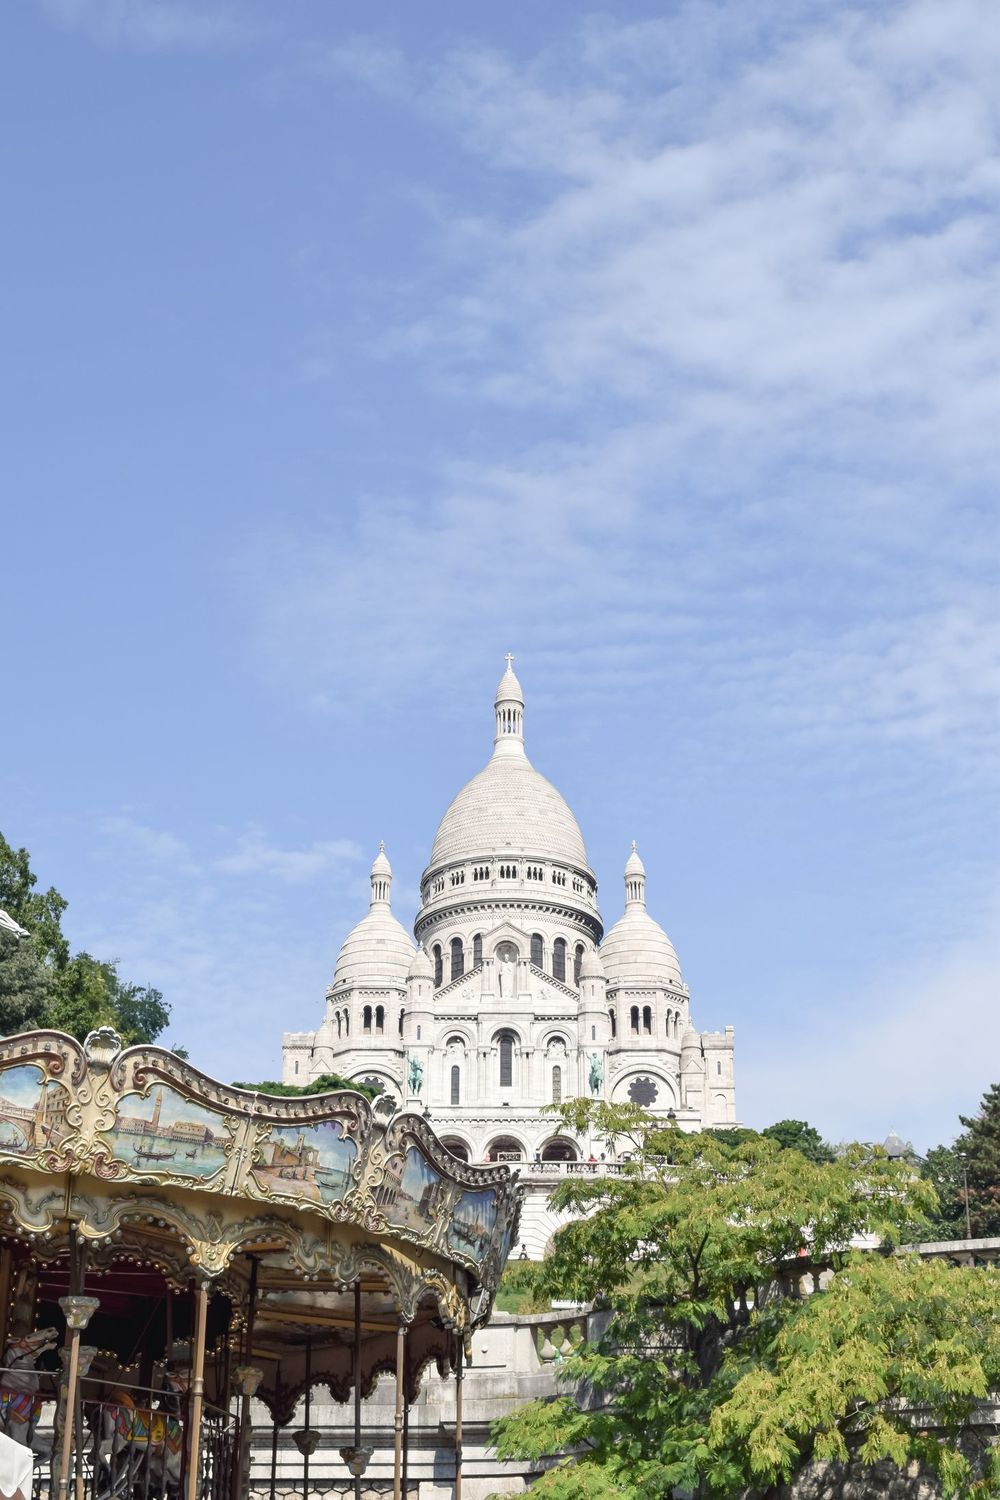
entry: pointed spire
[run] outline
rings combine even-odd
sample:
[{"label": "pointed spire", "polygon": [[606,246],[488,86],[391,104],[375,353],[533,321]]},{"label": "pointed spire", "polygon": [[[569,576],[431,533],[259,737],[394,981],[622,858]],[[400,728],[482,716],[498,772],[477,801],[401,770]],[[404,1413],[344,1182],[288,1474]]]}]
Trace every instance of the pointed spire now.
[{"label": "pointed spire", "polygon": [[633,839],[631,852],[626,862],[624,874],[625,880],[626,908],[632,907],[645,908],[645,867],[637,851],[636,843]]},{"label": "pointed spire", "polygon": [[524,716],[524,696],[519,682],[513,670],[513,655],[508,652],[506,656],[506,669],[498,685],[495,702],[496,728],[494,756],[524,756],[523,720]]},{"label": "pointed spire", "polygon": [[371,869],[371,906],[380,905],[390,906],[390,900],[392,877],[391,867],[384,850],[384,841],[380,841],[379,851],[374,860]]}]

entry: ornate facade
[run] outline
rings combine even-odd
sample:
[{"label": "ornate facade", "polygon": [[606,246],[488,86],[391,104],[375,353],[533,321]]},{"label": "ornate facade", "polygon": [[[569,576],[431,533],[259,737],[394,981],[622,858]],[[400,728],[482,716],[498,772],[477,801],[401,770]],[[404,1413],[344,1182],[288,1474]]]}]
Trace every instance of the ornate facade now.
[{"label": "ornate facade", "polygon": [[382,848],[371,869],[371,907],[340,950],[322,1024],[315,1033],[287,1033],[283,1043],[283,1081],[302,1084],[326,1072],[379,1081],[399,1105],[426,1110],[449,1149],[466,1160],[568,1161],[598,1151],[602,1143],[559,1136],[544,1105],[581,1094],[640,1103],[692,1129],[734,1121],[733,1030],[698,1033],[692,1021],[689,994],[673,944],[646,908],[646,872],[634,845],[625,865],[625,911],[606,934],[597,902],[597,884],[576,819],[560,793],[530,764],[524,748],[524,696],[509,659],[495,701],[496,729],[492,758],[457,794],[439,824],[421,886],[421,904],[414,926],[416,946],[391,911],[391,868]]}]

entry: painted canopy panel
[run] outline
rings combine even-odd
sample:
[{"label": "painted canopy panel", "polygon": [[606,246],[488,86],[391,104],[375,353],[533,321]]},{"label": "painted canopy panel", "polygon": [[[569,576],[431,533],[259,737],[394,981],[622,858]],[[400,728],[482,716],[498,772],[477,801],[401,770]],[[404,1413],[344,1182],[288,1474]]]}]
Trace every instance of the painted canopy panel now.
[{"label": "painted canopy panel", "polygon": [[189,1202],[192,1195],[206,1194],[202,1217],[212,1218],[212,1200],[231,1200],[223,1216],[246,1215],[252,1204],[289,1205],[309,1216],[408,1241],[467,1267],[482,1286],[495,1287],[516,1225],[520,1196],[507,1167],[463,1164],[446,1152],[422,1117],[403,1114],[384,1119],[365,1097],[351,1092],[281,1099],[220,1084],[162,1048],[136,1047],[122,1050],[116,1034],[105,1029],[89,1036],[85,1047],[57,1032],[34,1032],[0,1042],[0,1163],[17,1163],[38,1173],[128,1186],[136,1201],[167,1202],[175,1189]]}]

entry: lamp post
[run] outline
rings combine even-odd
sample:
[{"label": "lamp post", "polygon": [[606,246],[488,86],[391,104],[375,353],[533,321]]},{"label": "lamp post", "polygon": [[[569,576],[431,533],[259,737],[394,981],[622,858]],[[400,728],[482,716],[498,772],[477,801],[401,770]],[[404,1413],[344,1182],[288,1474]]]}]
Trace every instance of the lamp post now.
[{"label": "lamp post", "polygon": [[71,1337],[66,1389],[66,1400],[60,1460],[58,1493],[60,1500],[66,1500],[68,1489],[80,1354],[80,1336],[99,1305],[99,1298],[82,1295],[70,1295],[59,1299],[59,1305],[64,1314]]},{"label": "lamp post", "polygon": [[968,1161],[966,1152],[959,1152],[958,1156],[962,1165],[964,1205],[966,1233],[967,1240],[972,1240],[968,1182]]}]

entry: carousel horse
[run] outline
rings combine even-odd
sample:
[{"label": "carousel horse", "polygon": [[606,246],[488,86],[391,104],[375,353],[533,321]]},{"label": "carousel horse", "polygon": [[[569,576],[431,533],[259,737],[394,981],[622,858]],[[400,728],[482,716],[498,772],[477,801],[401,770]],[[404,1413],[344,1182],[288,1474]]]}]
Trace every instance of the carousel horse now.
[{"label": "carousel horse", "polygon": [[32,1448],[35,1431],[42,1408],[42,1397],[38,1394],[42,1375],[35,1368],[40,1355],[62,1342],[57,1329],[47,1328],[10,1338],[3,1356],[3,1369],[0,1373],[0,1431],[24,1446]]},{"label": "carousel horse", "polygon": [[[107,1479],[106,1495],[124,1494],[140,1482],[143,1494],[175,1497],[180,1493],[183,1444],[183,1425],[176,1412],[178,1395],[186,1389],[186,1374],[168,1371],[163,1396],[167,1404],[157,1408],[137,1404],[134,1393],[120,1388],[114,1390],[109,1398],[99,1405],[95,1426],[94,1464]],[[144,1467],[148,1478],[148,1485],[138,1479]]]}]

